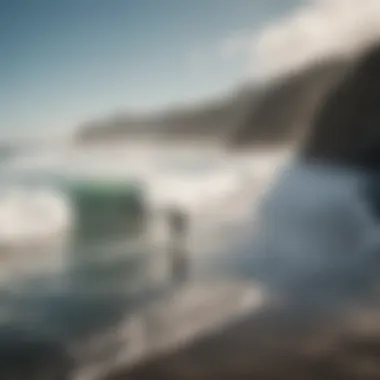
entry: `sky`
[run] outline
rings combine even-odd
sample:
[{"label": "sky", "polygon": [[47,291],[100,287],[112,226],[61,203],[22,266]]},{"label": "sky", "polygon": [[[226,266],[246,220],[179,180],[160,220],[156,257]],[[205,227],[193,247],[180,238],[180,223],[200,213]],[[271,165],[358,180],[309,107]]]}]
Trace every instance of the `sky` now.
[{"label": "sky", "polygon": [[275,76],[283,76],[288,73],[316,63],[316,61],[325,60],[332,57],[351,58],[374,44],[378,44],[380,39],[380,0],[309,0],[300,6],[285,14],[266,26],[258,32],[252,32],[233,41],[232,46],[239,47],[238,51],[250,55],[250,68],[252,77],[258,76],[271,79]]},{"label": "sky", "polygon": [[250,62],[244,54],[238,54],[235,44],[241,37],[254,35],[266,25],[284,15],[305,1],[299,0],[0,0],[0,127],[1,137],[31,135],[46,131],[64,130],[77,127],[80,123],[117,112],[152,110],[205,98],[228,91],[242,81],[247,74]]}]

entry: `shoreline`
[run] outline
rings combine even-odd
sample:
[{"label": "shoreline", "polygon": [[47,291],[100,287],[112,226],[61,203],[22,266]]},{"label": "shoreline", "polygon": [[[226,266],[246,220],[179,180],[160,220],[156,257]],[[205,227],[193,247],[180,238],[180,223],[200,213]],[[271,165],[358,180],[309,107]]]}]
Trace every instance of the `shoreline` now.
[{"label": "shoreline", "polygon": [[153,379],[166,380],[244,380],[248,379],[267,380],[318,380],[322,379],[341,380],[368,380],[378,379],[380,375],[380,339],[379,308],[372,317],[375,321],[376,328],[370,333],[360,328],[347,318],[347,312],[324,314],[306,317],[276,308],[270,307],[210,335],[201,337],[178,350],[173,350],[110,373],[101,380],[149,380]]},{"label": "shoreline", "polygon": [[[109,359],[103,360],[97,365],[91,360],[89,364],[81,367],[75,376],[75,380],[101,380],[106,379],[109,373],[121,368],[132,367],[138,363],[178,348],[185,347],[189,342],[197,340],[201,336],[206,336],[225,327],[233,321],[241,318],[253,310],[262,307],[266,300],[259,288],[248,282],[236,281],[220,281],[218,282],[184,284],[182,288],[169,290],[169,294],[130,315],[115,328],[109,337],[109,344],[114,346],[116,338],[119,347]],[[104,337],[102,333],[98,340],[104,344]],[[92,345],[90,341],[86,346]]]}]

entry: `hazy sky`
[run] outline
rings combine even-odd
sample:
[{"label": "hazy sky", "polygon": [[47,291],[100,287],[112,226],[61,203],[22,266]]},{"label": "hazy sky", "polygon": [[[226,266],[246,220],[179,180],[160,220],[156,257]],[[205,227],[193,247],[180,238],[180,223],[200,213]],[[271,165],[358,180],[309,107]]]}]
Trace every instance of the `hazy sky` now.
[{"label": "hazy sky", "polygon": [[3,136],[74,127],[82,121],[111,113],[118,110],[149,109],[219,93],[229,88],[246,74],[248,62],[238,55],[229,59],[223,56],[220,48],[225,40],[247,30],[256,31],[299,4],[299,0],[0,0],[0,125]]}]

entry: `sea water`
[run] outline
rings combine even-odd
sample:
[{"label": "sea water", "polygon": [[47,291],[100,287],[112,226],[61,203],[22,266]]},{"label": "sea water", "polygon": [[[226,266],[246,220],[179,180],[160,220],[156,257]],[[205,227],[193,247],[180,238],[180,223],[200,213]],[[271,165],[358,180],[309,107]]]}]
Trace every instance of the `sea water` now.
[{"label": "sea water", "polygon": [[[238,238],[246,217],[250,215],[263,190],[283,162],[288,152],[280,151],[241,155],[210,146],[119,144],[119,145],[83,147],[64,146],[59,149],[48,149],[34,153],[19,153],[0,167],[0,217],[9,199],[13,199],[13,215],[19,213],[11,223],[14,231],[6,245],[0,247],[2,257],[18,257],[24,271],[4,264],[3,278],[1,297],[1,319],[27,325],[67,340],[79,340],[115,323],[124,315],[159,297],[168,290],[168,277],[165,247],[169,235],[164,211],[173,206],[181,209],[189,219],[190,230],[186,247],[191,257],[191,269],[193,281],[206,280],[218,275],[218,261],[221,255],[228,255],[228,241]],[[116,181],[138,181],[142,185],[148,219],[144,228],[110,237],[104,236],[95,240],[73,234],[70,223],[74,223],[75,210],[65,191],[68,181],[95,180],[110,184]],[[16,208],[25,209],[21,200],[35,197],[36,192],[51,198],[51,216],[48,222],[50,230],[41,228],[38,241],[27,240],[24,236],[31,236],[37,231],[33,217],[28,222]],[[49,231],[55,233],[55,239],[49,239]],[[20,243],[16,236],[24,238],[25,245]]]}]

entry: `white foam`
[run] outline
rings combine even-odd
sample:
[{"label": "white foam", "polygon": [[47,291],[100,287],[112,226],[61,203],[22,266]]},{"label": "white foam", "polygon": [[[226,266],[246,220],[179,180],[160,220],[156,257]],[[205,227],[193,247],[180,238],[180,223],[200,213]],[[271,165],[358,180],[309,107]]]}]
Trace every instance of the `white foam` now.
[{"label": "white foam", "polygon": [[71,209],[65,199],[61,194],[44,189],[32,191],[19,188],[2,189],[0,196],[0,254],[1,266],[0,281],[4,283],[13,284],[18,280],[22,281],[37,274],[59,272],[65,267],[66,258],[65,247],[65,238],[72,225]]},{"label": "white foam", "polygon": [[5,245],[12,245],[18,243],[29,243],[36,240],[42,240],[58,236],[66,232],[70,228],[72,221],[72,217],[69,204],[62,195],[54,192],[42,189],[38,190],[25,190],[20,188],[14,189],[4,190],[0,198],[0,244]]},{"label": "white foam", "polygon": [[[47,173],[59,173],[76,178],[97,177],[105,181],[116,180],[139,180],[145,189],[147,204],[153,214],[159,214],[151,220],[156,220],[155,235],[165,236],[165,227],[160,219],[161,211],[174,206],[186,212],[191,219],[191,224],[197,227],[198,240],[207,239],[210,227],[221,219],[228,220],[239,218],[248,211],[247,205],[251,203],[253,198],[257,198],[262,187],[273,175],[279,164],[289,152],[281,151],[263,151],[255,153],[242,154],[230,153],[214,147],[182,145],[166,145],[121,144],[106,146],[98,146],[90,148],[69,148],[55,152],[37,154],[30,160],[26,157],[12,161],[8,167],[8,171],[24,175],[35,175]],[[61,215],[61,212],[54,211],[49,214],[49,219],[53,215]],[[18,215],[20,229],[22,223]],[[204,237],[200,238],[202,229]],[[57,208],[52,204],[51,208]]]}]

